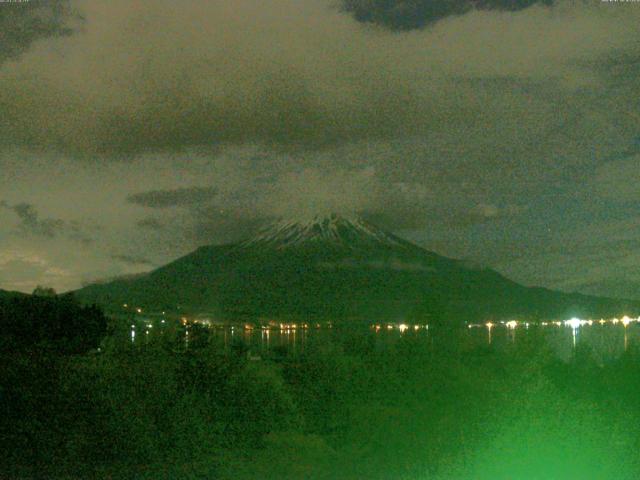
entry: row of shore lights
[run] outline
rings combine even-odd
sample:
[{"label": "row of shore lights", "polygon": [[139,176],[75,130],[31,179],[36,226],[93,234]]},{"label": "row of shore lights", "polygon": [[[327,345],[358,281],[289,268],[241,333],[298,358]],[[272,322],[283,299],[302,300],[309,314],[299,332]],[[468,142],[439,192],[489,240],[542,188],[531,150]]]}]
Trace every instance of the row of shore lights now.
[{"label": "row of shore lights", "polygon": [[[590,319],[586,320],[577,318],[573,318],[563,321],[541,322],[540,326],[556,326],[561,327],[562,325],[576,329],[583,326],[590,326],[596,323],[602,325],[609,324],[616,325],[621,324],[626,327],[635,322],[640,322],[640,317],[636,318],[631,318],[627,316],[623,316],[622,318],[605,319],[601,319],[596,321]],[[472,324],[468,325],[468,328],[475,328],[484,326],[490,329],[497,326],[503,325],[510,329],[514,329],[522,325],[524,325],[527,329],[531,324],[528,322],[523,322],[512,320],[507,322],[503,321],[498,323],[486,322],[484,325],[480,324]]]},{"label": "row of shore lights", "polygon": [[426,330],[430,329],[428,325],[422,325],[414,324],[416,325],[398,324],[392,324],[380,325],[376,324],[371,327],[377,332],[378,332],[384,329],[389,330],[393,330],[397,329],[402,333],[409,330],[413,330],[417,331],[422,329]]},{"label": "row of shore lights", "polygon": [[[260,327],[257,327],[251,324],[244,324],[244,330],[252,330],[256,329],[267,330],[273,330],[290,331],[299,329],[304,330],[311,328],[332,328],[332,324],[328,323],[323,325],[319,323],[314,324],[302,323],[282,323],[275,325],[264,325]],[[370,327],[377,332],[384,330],[398,330],[402,333],[409,330],[429,330],[429,325],[390,324],[385,324],[383,325],[377,324]],[[210,322],[201,320],[195,320],[195,323],[199,323],[210,327]],[[183,325],[187,325],[189,322],[185,316],[181,320]],[[241,327],[231,326],[230,328],[234,330]]]},{"label": "row of shore lights", "polygon": [[[242,329],[249,331],[254,330],[276,330],[289,331],[298,329],[303,330],[314,328],[318,329],[323,328],[332,328],[332,323],[327,323],[323,325],[319,323],[312,324],[304,323],[282,323],[275,325],[268,325],[258,326],[248,323],[241,326],[233,325],[229,326],[231,330]],[[211,327],[213,326],[209,320],[202,320],[196,319],[191,321],[186,317],[181,317],[181,324],[187,326],[191,323],[199,324],[207,327]]]}]

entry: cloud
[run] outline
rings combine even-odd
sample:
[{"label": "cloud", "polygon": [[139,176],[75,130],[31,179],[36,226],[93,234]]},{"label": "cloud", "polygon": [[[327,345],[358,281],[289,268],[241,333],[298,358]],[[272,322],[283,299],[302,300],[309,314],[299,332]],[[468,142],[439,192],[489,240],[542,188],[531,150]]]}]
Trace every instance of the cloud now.
[{"label": "cloud", "polygon": [[160,220],[154,217],[146,217],[136,222],[136,226],[146,229],[155,230],[162,230],[165,226]]},{"label": "cloud", "polygon": [[53,238],[65,228],[65,222],[59,219],[48,218],[40,219],[38,214],[33,205],[26,203],[20,203],[10,207],[5,204],[5,208],[9,208],[14,211],[21,221],[20,225],[21,229],[27,233],[37,235]]},{"label": "cloud", "polygon": [[135,266],[148,266],[154,263],[148,259],[143,257],[123,254],[114,254],[110,257],[116,261]]},{"label": "cloud", "polygon": [[6,249],[0,255],[0,288],[12,290],[18,290],[30,292],[37,284],[46,285],[60,284],[69,278],[72,274],[67,269],[53,264],[38,254],[31,252],[22,252],[11,249]]},{"label": "cloud", "polygon": [[185,206],[204,203],[215,198],[218,192],[217,188],[211,187],[188,187],[168,190],[156,190],[132,194],[127,197],[127,202],[145,207],[161,209],[180,206]]},{"label": "cloud", "polygon": [[232,210],[220,212],[216,207],[200,209],[194,218],[190,220],[183,230],[183,235],[191,244],[202,245],[233,243],[247,238],[259,229],[270,218],[266,216],[260,216],[259,214]]},{"label": "cloud", "polygon": [[58,218],[41,218],[34,205],[24,202],[11,205],[4,201],[0,201],[0,207],[13,212],[19,218],[19,231],[23,235],[49,238],[52,239],[60,235],[63,235],[73,240],[85,243],[91,243],[92,239],[85,233],[79,223],[75,221],[67,222]]},{"label": "cloud", "polygon": [[0,6],[0,32],[2,32],[2,42],[0,46],[0,64],[9,59],[14,59],[27,50],[35,41],[52,37],[71,35],[79,26],[81,18],[71,7],[68,0],[33,0],[25,2],[3,2]]},{"label": "cloud", "polygon": [[378,24],[394,30],[407,30],[420,28],[451,16],[467,13],[474,9],[485,10],[496,10],[517,11],[539,4],[548,6],[553,4],[555,0],[441,0],[437,1],[429,0],[341,0],[341,5],[344,10],[353,14],[354,18],[359,21]]},{"label": "cloud", "polygon": [[[597,67],[613,53],[630,51],[637,37],[638,8],[626,5],[604,5],[564,1],[551,10],[537,6],[512,12],[533,2],[473,2],[479,9],[440,21],[429,29],[397,34],[380,29],[366,29],[335,7],[334,0],[225,0],[213,2],[117,0],[102,2],[77,0],[76,4],[87,20],[81,33],[39,42],[17,61],[3,64],[0,79],[0,144],[63,151],[90,158],[121,158],[137,154],[225,144],[264,144],[293,151],[328,148],[355,141],[455,133],[464,145],[498,143],[504,153],[535,153],[549,146],[579,144],[585,132],[567,127],[567,118],[584,118],[584,129],[594,129],[610,119],[606,110],[597,111],[605,120],[589,118],[592,107],[604,101],[591,91],[605,85],[608,74]],[[617,91],[624,97],[638,86],[629,78]],[[618,109],[635,110],[615,95],[609,99]]]},{"label": "cloud", "polygon": [[267,214],[278,217],[291,218],[306,218],[318,215],[337,213],[349,215],[359,213],[372,201],[372,197],[377,196],[380,185],[373,168],[363,168],[322,170],[315,168],[309,167],[281,173],[267,192],[263,207]]},{"label": "cloud", "polygon": [[602,196],[608,199],[619,202],[636,202],[640,200],[640,189],[637,188],[640,183],[640,154],[636,154],[623,159],[607,162],[597,168],[593,185],[594,189]]},{"label": "cloud", "polygon": [[[255,230],[274,219],[303,220],[314,216],[335,213],[347,216],[360,216],[383,228],[393,231],[430,228],[435,225],[462,226],[505,220],[522,214],[527,208],[521,200],[517,205],[500,199],[491,199],[489,195],[473,195],[452,187],[451,183],[438,178],[417,178],[413,180],[395,181],[373,155],[368,160],[379,166],[341,167],[338,162],[352,163],[346,154],[339,152],[334,154],[307,154],[298,160],[297,168],[276,156],[271,169],[272,173],[266,182],[254,171],[247,171],[234,178],[221,178],[215,202],[191,203],[179,211],[169,212],[162,218],[146,217],[137,221],[137,226],[155,230],[161,225],[170,225],[174,234],[182,233],[189,243],[207,244],[234,241],[250,236]],[[390,157],[383,155],[383,159],[389,161]]]}]

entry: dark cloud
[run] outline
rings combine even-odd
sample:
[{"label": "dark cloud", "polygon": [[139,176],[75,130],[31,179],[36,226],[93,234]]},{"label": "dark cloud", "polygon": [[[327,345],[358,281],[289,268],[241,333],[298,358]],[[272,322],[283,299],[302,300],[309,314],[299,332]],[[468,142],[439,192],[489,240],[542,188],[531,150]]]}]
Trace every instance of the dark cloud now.
[{"label": "dark cloud", "polygon": [[355,19],[361,22],[378,24],[394,30],[407,30],[421,28],[445,18],[466,13],[475,9],[480,10],[494,10],[517,11],[539,4],[549,6],[554,5],[554,0],[342,0],[342,9],[347,12],[352,13]]},{"label": "dark cloud", "polygon": [[255,232],[262,226],[274,218],[267,214],[251,211],[244,207],[222,209],[219,207],[211,206],[196,209],[189,214],[195,219],[185,228],[184,235],[188,240],[197,244],[222,244],[235,242],[246,238]]},{"label": "dark cloud", "polygon": [[3,201],[0,205],[14,212],[18,217],[20,221],[20,229],[24,232],[28,234],[53,238],[64,231],[66,225],[64,221],[60,219],[47,218],[41,219],[33,204],[23,203],[19,203],[14,205],[10,205]]},{"label": "dark cloud", "polygon": [[[326,149],[356,141],[430,135],[456,131],[470,145],[483,124],[494,131],[479,138],[516,144],[513,136],[499,130],[523,122],[534,134],[561,131],[563,117],[581,114],[583,107],[574,96],[554,105],[546,104],[550,96],[563,96],[577,88],[597,86],[604,73],[594,70],[594,65],[613,51],[627,51],[637,30],[637,9],[620,5],[588,7],[579,2],[569,2],[552,15],[540,8],[524,8],[540,1],[354,0],[344,8],[362,11],[365,19],[396,25],[386,17],[417,19],[396,28],[408,28],[459,11],[474,10],[451,22],[443,22],[429,29],[398,35],[381,29],[361,29],[330,0],[221,0],[214,2],[190,2],[115,0],[109,2],[87,1],[80,3],[87,25],[80,34],[40,42],[17,62],[4,63],[0,80],[0,145],[69,152],[85,158],[128,158],[143,153],[174,152],[201,146],[264,144],[295,152]],[[453,77],[546,81],[543,93],[500,87],[454,84]],[[540,151],[553,140],[538,135]],[[498,9],[500,14],[481,13],[477,10]],[[505,147],[524,149],[524,143]],[[566,132],[571,141],[576,132]]]},{"label": "dark cloud", "polygon": [[58,218],[41,218],[34,205],[24,202],[12,205],[2,200],[0,207],[4,208],[13,212],[18,218],[20,222],[18,227],[21,234],[29,236],[43,237],[52,239],[57,237],[63,235],[70,239],[86,244],[91,243],[92,239],[85,233],[82,227],[78,222],[74,221],[67,222]]},{"label": "dark cloud", "polygon": [[138,256],[122,254],[115,254],[110,257],[119,262],[126,263],[124,264],[135,266],[148,266],[153,264],[153,262],[146,258]]},{"label": "dark cloud", "polygon": [[162,230],[165,225],[158,219],[154,217],[147,217],[137,221],[135,225],[143,229],[156,230]]},{"label": "dark cloud", "polygon": [[161,209],[180,206],[186,206],[205,203],[215,198],[218,192],[217,188],[211,187],[188,187],[168,190],[155,190],[133,194],[127,197],[127,202],[145,207]]},{"label": "dark cloud", "polygon": [[434,225],[445,226],[451,228],[470,227],[498,222],[511,219],[526,211],[527,207],[522,205],[508,205],[500,206],[492,204],[481,203],[470,206],[474,199],[469,199],[464,202],[457,202],[449,198],[447,205],[429,203],[417,204],[399,198],[390,191],[390,196],[381,198],[377,207],[360,212],[361,216],[370,222],[392,231],[405,230],[418,230],[433,227]]},{"label": "dark cloud", "polygon": [[[85,232],[85,228],[77,221],[71,221],[66,223],[66,233],[69,239],[88,245],[94,242],[93,238]],[[102,230],[99,227],[98,230]]]},{"label": "dark cloud", "polygon": [[81,19],[80,15],[71,8],[69,0],[30,0],[21,2],[0,2],[0,63],[17,57],[29,48],[33,42],[49,37],[70,35],[76,30]]}]

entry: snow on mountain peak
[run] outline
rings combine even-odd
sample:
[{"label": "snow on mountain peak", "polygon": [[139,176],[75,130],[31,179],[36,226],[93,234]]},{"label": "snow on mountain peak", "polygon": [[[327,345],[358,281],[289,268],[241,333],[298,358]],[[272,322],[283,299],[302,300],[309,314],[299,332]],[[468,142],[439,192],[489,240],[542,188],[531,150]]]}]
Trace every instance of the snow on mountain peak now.
[{"label": "snow on mountain peak", "polygon": [[374,244],[390,246],[402,246],[403,242],[395,236],[376,227],[356,216],[345,216],[333,213],[328,215],[316,215],[301,219],[281,219],[271,224],[261,231],[254,237],[242,243],[243,246],[265,245],[273,248],[282,249],[303,244],[320,242],[345,247],[354,247],[365,243],[370,245]]}]

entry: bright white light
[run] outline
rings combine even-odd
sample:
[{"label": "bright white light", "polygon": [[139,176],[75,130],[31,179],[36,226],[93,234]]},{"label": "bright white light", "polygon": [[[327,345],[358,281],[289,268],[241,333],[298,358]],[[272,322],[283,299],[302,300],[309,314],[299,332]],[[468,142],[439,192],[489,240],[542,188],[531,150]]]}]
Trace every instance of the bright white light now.
[{"label": "bright white light", "polygon": [[574,318],[565,321],[565,326],[569,326],[574,329],[578,328],[586,323],[586,321],[579,319],[574,317]]},{"label": "bright white light", "polygon": [[408,328],[409,327],[405,324],[400,324],[398,327],[401,333],[404,333]]},{"label": "bright white light", "polygon": [[514,329],[518,326],[518,322],[514,320],[507,322],[506,325],[509,329]]},{"label": "bright white light", "polygon": [[630,324],[632,320],[627,316],[625,315],[621,320],[622,324],[623,322],[624,327],[626,327]]}]

